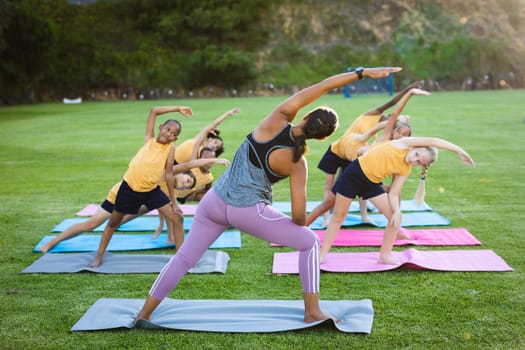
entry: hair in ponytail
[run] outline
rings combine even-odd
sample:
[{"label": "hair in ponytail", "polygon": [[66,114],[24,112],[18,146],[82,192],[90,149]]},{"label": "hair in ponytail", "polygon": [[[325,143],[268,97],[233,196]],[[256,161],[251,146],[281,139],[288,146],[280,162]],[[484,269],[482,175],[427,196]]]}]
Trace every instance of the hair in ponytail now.
[{"label": "hair in ponytail", "polygon": [[429,165],[424,165],[426,166],[422,166],[421,177],[416,191],[415,198],[416,204],[419,206],[423,204],[425,196],[426,188],[426,179],[428,172]]},{"label": "hair in ponytail", "polygon": [[305,141],[306,139],[305,135],[295,136],[295,147],[293,157],[293,163],[294,163],[298,162],[301,157],[305,154],[307,150],[307,146]]},{"label": "hair in ponytail", "polygon": [[323,139],[331,135],[338,127],[338,117],[336,112],[331,108],[326,106],[322,106],[316,108],[308,113],[305,117],[307,119],[305,124],[302,129],[304,134],[296,137],[295,147],[293,161],[295,164],[307,151],[306,139]]},{"label": "hair in ponytail", "polygon": [[416,204],[421,205],[424,201],[425,195],[426,177],[427,179],[428,169],[431,163],[437,161],[438,155],[438,148],[428,146],[423,148],[430,154],[430,162],[427,164],[422,166],[421,176],[415,196]]}]

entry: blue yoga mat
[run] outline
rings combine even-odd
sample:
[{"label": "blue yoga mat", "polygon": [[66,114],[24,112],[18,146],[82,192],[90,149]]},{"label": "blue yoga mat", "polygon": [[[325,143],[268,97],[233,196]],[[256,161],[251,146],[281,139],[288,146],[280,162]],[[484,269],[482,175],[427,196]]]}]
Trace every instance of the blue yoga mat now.
[{"label": "blue yoga mat", "polygon": [[[403,213],[401,226],[405,227],[424,226],[447,226],[451,224],[450,220],[435,212],[410,212],[408,213]],[[364,225],[385,228],[388,222],[385,216],[381,214],[371,214],[367,216],[375,223],[366,223],[361,221],[360,215],[353,214],[349,214],[346,218],[341,227],[346,227]],[[318,217],[309,227],[312,229],[324,229],[323,223],[324,221],[323,217]]]},{"label": "blue yoga mat", "polygon": [[[120,225],[117,229],[117,231],[129,232],[144,231],[155,231],[159,224],[159,218],[156,216],[140,216]],[[69,218],[64,220],[54,227],[50,232],[62,232],[74,224],[86,221],[90,218],[84,217],[77,217],[75,218]],[[190,229],[193,221],[193,217],[185,217],[183,223],[184,230],[187,231]],[[105,222],[94,229],[93,228],[93,232],[103,232],[107,222]],[[162,230],[167,231],[167,226],[165,222]]]},{"label": "blue yoga mat", "polygon": [[[401,211],[405,212],[414,211],[432,211],[431,207],[426,203],[424,202],[420,205],[417,204],[415,200],[402,200],[400,207]],[[291,201],[273,201],[272,206],[282,212],[289,213],[291,212]],[[306,211],[309,212],[313,211],[314,208],[322,202],[320,201],[308,201],[306,207]],[[359,201],[355,200],[350,204],[349,212],[360,212]],[[372,212],[379,213],[378,209],[369,201],[367,201],[367,209]]]},{"label": "blue yoga mat", "polygon": [[[152,234],[114,234],[108,246],[108,251],[122,251],[145,250],[165,248],[170,248],[175,246],[167,243],[167,234],[160,234],[157,239],[152,239]],[[85,252],[98,250],[99,244],[102,234],[83,234],[58,243],[50,252],[52,253],[67,252]],[[241,248],[241,237],[239,231],[224,231],[210,247],[214,249],[219,248]],[[46,235],[33,249],[34,252],[39,252],[38,247],[43,244],[48,242],[57,236],[51,235]]]},{"label": "blue yoga mat", "polygon": [[337,323],[330,319],[311,323],[304,323],[304,300],[177,300],[168,298],[164,299],[152,315],[151,322],[141,319],[135,322],[135,317],[144,303],[144,299],[112,299],[106,298],[97,300],[71,329],[71,331],[90,331],[126,328],[165,329],[215,332],[246,333],[263,333],[295,330],[313,327],[325,322],[329,322],[342,332],[363,333],[370,334],[372,327],[374,313],[371,300],[367,299],[354,301],[350,300],[326,301],[321,299],[320,306],[323,311],[341,320]]},{"label": "blue yoga mat", "polygon": [[[415,199],[410,199],[412,200],[402,200],[400,204],[400,208],[402,212],[410,212],[415,211],[413,212],[428,211],[432,211],[432,209],[428,204],[424,202],[420,205],[417,204]],[[367,201],[367,206],[368,210],[379,214],[379,210],[369,201]],[[351,204],[351,208],[355,203],[357,206],[355,211],[359,212],[359,208],[358,201],[353,201]]]}]

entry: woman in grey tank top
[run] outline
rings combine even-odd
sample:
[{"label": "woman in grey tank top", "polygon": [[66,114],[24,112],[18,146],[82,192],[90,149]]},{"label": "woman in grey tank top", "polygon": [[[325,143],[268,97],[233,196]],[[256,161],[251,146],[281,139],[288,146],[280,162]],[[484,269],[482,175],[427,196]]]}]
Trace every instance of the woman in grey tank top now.
[{"label": "woman in grey tank top", "polygon": [[[190,268],[194,266],[218,236],[231,226],[267,241],[295,248],[299,253],[298,262],[305,308],[304,321],[308,323],[326,319],[330,317],[321,310],[319,304],[319,240],[316,234],[306,226],[306,204],[307,164],[304,155],[306,148],[305,139],[324,139],[333,133],[338,124],[337,114],[328,107],[319,107],[309,112],[295,125],[291,124],[299,110],[336,88],[363,78],[383,78],[402,69],[395,67],[361,69],[333,76],[298,92],[280,104],[258,124],[251,135],[252,142],[245,141],[237,151],[231,165],[200,202],[189,234],[181,248],[163,269],[151,288],[147,299],[137,318],[150,319],[154,310]],[[289,177],[292,212],[291,217],[280,212],[270,205],[272,182]],[[251,146],[254,153],[250,156]]]}]

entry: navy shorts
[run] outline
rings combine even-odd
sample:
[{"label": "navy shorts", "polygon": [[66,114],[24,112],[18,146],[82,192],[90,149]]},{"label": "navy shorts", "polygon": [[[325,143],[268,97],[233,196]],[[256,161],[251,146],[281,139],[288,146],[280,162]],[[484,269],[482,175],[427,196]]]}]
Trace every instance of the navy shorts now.
[{"label": "navy shorts", "polygon": [[115,210],[121,213],[130,214],[137,214],[142,204],[144,205],[150,210],[157,209],[171,202],[170,200],[158,186],[154,189],[148,192],[134,192],[124,180],[122,183],[117,194],[114,210]]},{"label": "navy shorts", "polygon": [[344,170],[350,162],[341,158],[331,151],[331,145],[327,150],[318,164],[318,168],[328,174],[332,174],[332,175],[336,174],[338,169],[340,168]]},{"label": "navy shorts", "polygon": [[114,204],[110,202],[106,199],[101,205],[101,208],[110,213],[112,213],[114,209]]},{"label": "navy shorts", "polygon": [[338,193],[346,197],[351,198],[358,196],[366,199],[374,197],[384,193],[386,193],[380,183],[375,183],[369,180],[363,172],[357,159],[349,164],[344,171],[338,178],[332,189],[333,194]]}]

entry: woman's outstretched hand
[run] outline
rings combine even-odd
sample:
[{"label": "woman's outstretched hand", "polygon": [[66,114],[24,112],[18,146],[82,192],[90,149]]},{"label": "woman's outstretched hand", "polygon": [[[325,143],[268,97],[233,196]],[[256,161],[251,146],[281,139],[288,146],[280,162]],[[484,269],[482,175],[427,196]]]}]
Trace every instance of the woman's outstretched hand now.
[{"label": "woman's outstretched hand", "polygon": [[431,94],[431,93],[425,90],[418,88],[412,88],[410,91],[411,94],[414,95],[430,96]]},{"label": "woman's outstretched hand", "polygon": [[403,69],[400,67],[376,67],[374,68],[365,68],[363,72],[363,76],[366,77],[374,79],[383,78],[388,76],[392,73],[400,72],[399,71]]}]

